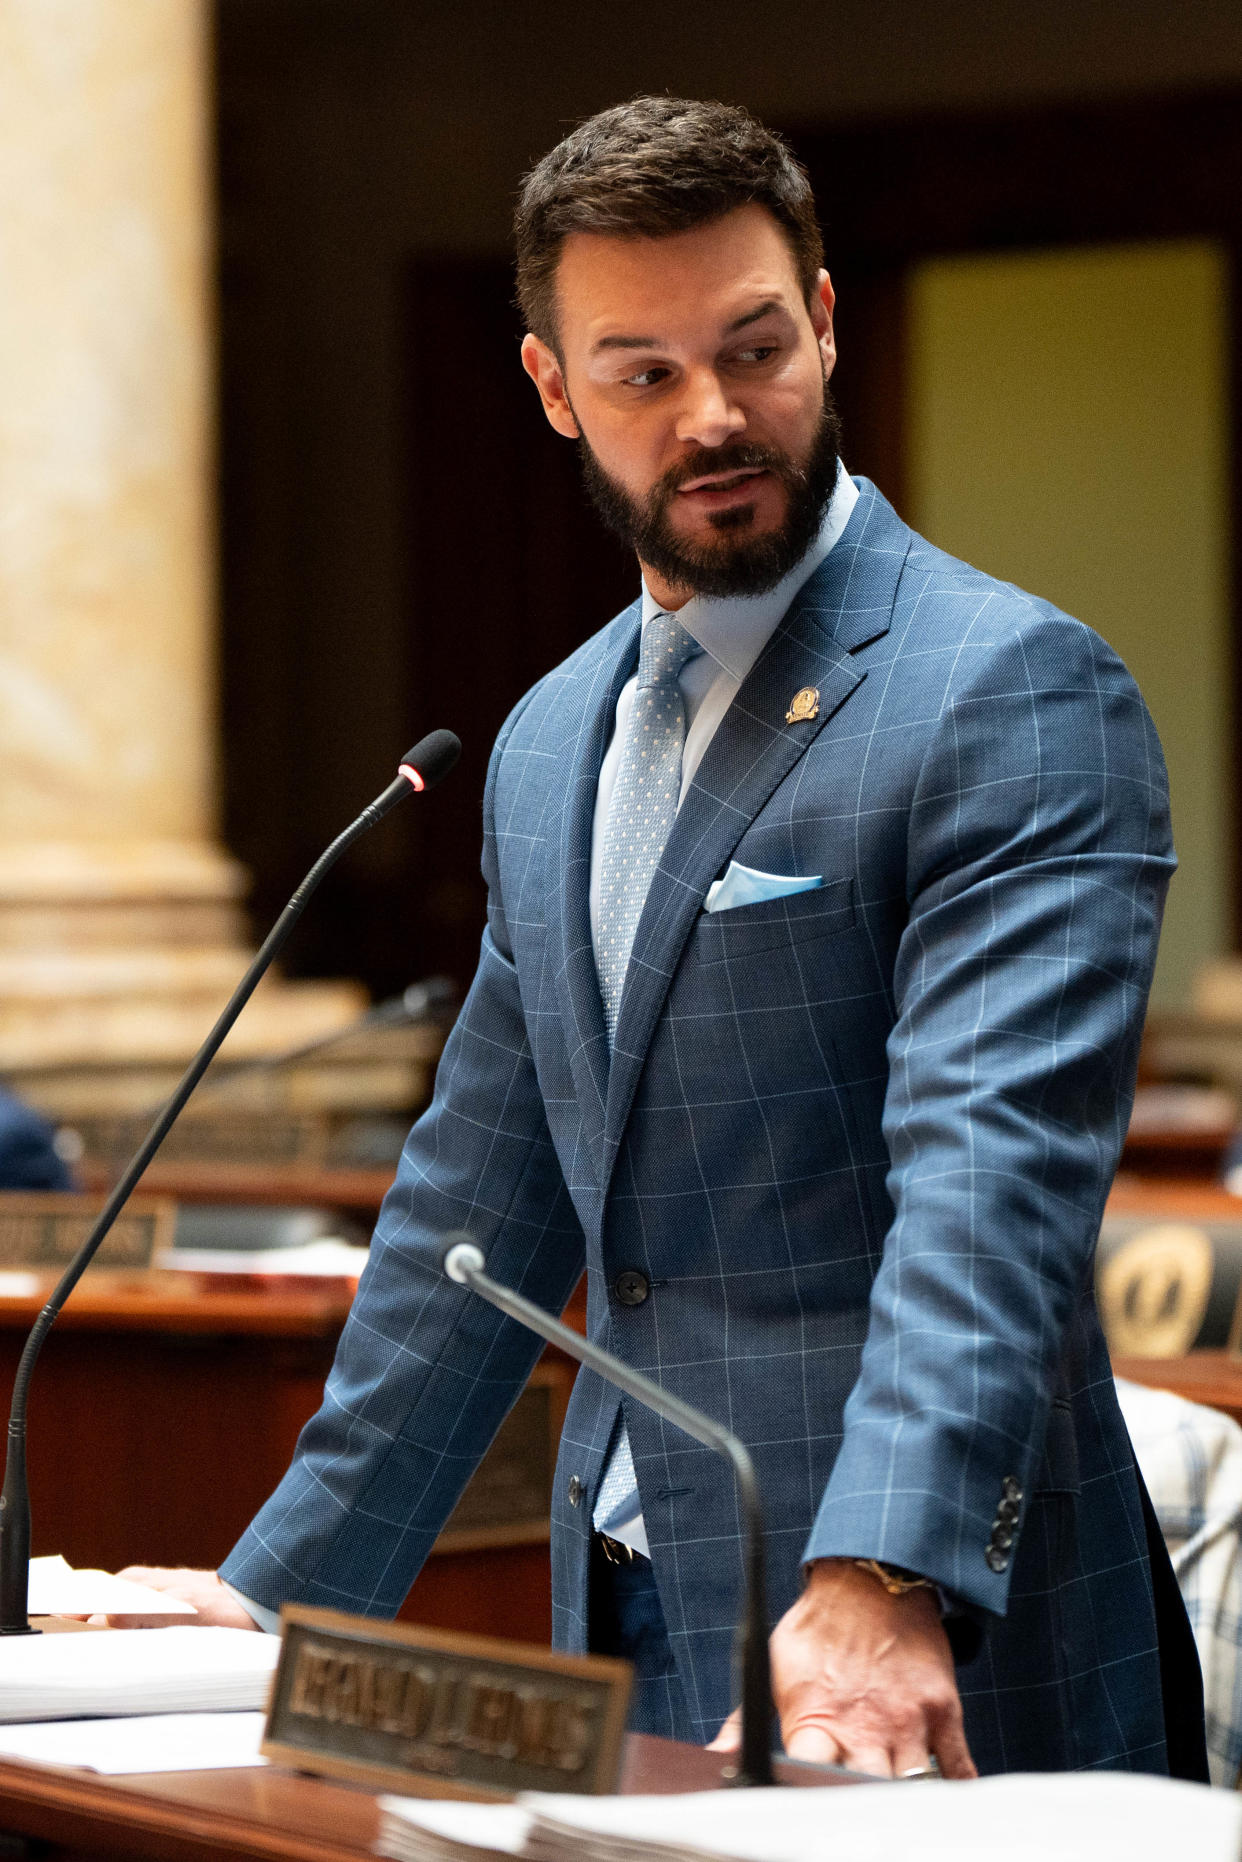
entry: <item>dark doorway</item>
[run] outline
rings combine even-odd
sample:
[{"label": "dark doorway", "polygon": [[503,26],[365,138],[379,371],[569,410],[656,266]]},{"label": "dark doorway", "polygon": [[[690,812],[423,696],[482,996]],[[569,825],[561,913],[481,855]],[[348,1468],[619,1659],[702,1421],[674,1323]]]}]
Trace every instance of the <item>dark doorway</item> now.
[{"label": "dark doorway", "polygon": [[602,529],[580,489],[576,447],[553,433],[519,361],[520,324],[511,303],[512,273],[507,263],[447,260],[412,264],[406,286],[405,349],[409,371],[406,529],[410,565],[406,607],[413,659],[412,715],[442,718],[463,740],[462,771],[420,818],[415,870],[423,875],[420,948],[424,965],[468,980],[473,968],[486,899],[479,871],[480,799],[492,744],[509,711],[526,690],[634,597],[639,587],[635,560]]}]

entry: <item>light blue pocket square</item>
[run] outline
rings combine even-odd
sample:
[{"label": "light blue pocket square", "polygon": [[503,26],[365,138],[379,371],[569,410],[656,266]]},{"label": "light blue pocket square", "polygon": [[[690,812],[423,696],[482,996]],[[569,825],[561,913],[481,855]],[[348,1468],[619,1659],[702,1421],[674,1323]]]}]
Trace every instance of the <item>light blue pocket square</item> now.
[{"label": "light blue pocket square", "polygon": [[731,862],[726,874],[711,885],[705,897],[704,910],[710,914],[760,902],[769,901],[822,888],[824,883],[822,876],[788,876],[761,872],[736,862]]}]

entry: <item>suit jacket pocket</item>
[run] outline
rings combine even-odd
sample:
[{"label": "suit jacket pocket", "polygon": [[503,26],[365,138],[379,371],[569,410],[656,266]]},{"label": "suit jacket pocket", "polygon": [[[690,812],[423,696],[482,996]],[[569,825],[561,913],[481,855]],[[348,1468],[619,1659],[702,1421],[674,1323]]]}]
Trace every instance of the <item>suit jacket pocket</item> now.
[{"label": "suit jacket pocket", "polygon": [[828,881],[820,888],[699,916],[696,943],[698,959],[703,963],[746,958],[762,951],[795,942],[800,944],[847,929],[855,919],[852,875]]},{"label": "suit jacket pocket", "polygon": [[1081,1486],[1077,1436],[1072,1407],[1063,1399],[1054,1399],[1050,1409],[1043,1455],[1034,1482],[1034,1491],[1041,1493],[1079,1494]]}]

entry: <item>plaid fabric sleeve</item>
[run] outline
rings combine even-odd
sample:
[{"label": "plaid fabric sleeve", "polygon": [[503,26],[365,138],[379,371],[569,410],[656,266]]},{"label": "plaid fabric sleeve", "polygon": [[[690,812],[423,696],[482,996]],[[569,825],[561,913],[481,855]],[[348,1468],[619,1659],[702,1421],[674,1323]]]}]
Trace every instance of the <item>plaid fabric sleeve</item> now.
[{"label": "plaid fabric sleeve", "polygon": [[986,1558],[989,1530],[1006,1483],[1029,1494],[1038,1468],[1066,1327],[1079,1298],[1126,1123],[1165,890],[1173,866],[1164,765],[1153,727],[1135,685],[1113,653],[1085,627],[1036,604],[1015,624],[999,602],[992,636],[986,609],[966,643],[917,781],[908,835],[909,920],[898,954],[885,1126],[895,1215],[874,1285],[861,1372],[845,1410],[845,1436],[805,1556],[872,1555],[918,1570],[967,1603],[1003,1615],[1010,1581],[1008,1561]]}]

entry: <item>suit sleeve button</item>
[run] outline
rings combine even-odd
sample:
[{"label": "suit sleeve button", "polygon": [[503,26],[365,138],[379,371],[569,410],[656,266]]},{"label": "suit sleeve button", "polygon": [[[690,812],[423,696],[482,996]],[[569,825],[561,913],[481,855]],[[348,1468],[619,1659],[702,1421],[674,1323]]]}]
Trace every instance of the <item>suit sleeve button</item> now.
[{"label": "suit sleeve button", "polygon": [[581,1479],[576,1474],[570,1477],[568,1484],[568,1498],[571,1506],[578,1507],[581,1503],[584,1493],[584,1488]]},{"label": "suit sleeve button", "polygon": [[614,1282],[614,1291],[619,1303],[628,1306],[636,1306],[641,1304],[649,1297],[650,1285],[646,1277],[638,1270],[622,1270]]},{"label": "suit sleeve button", "polygon": [[1008,1557],[1006,1553],[994,1545],[989,1545],[985,1554],[986,1561],[990,1569],[995,1573],[1000,1574],[1006,1570],[1008,1563]]},{"label": "suit sleeve button", "polygon": [[1005,1499],[1020,1504],[1023,1498],[1023,1491],[1020,1484],[1015,1476],[1009,1475],[1004,1478],[1002,1485],[1002,1491]]}]

